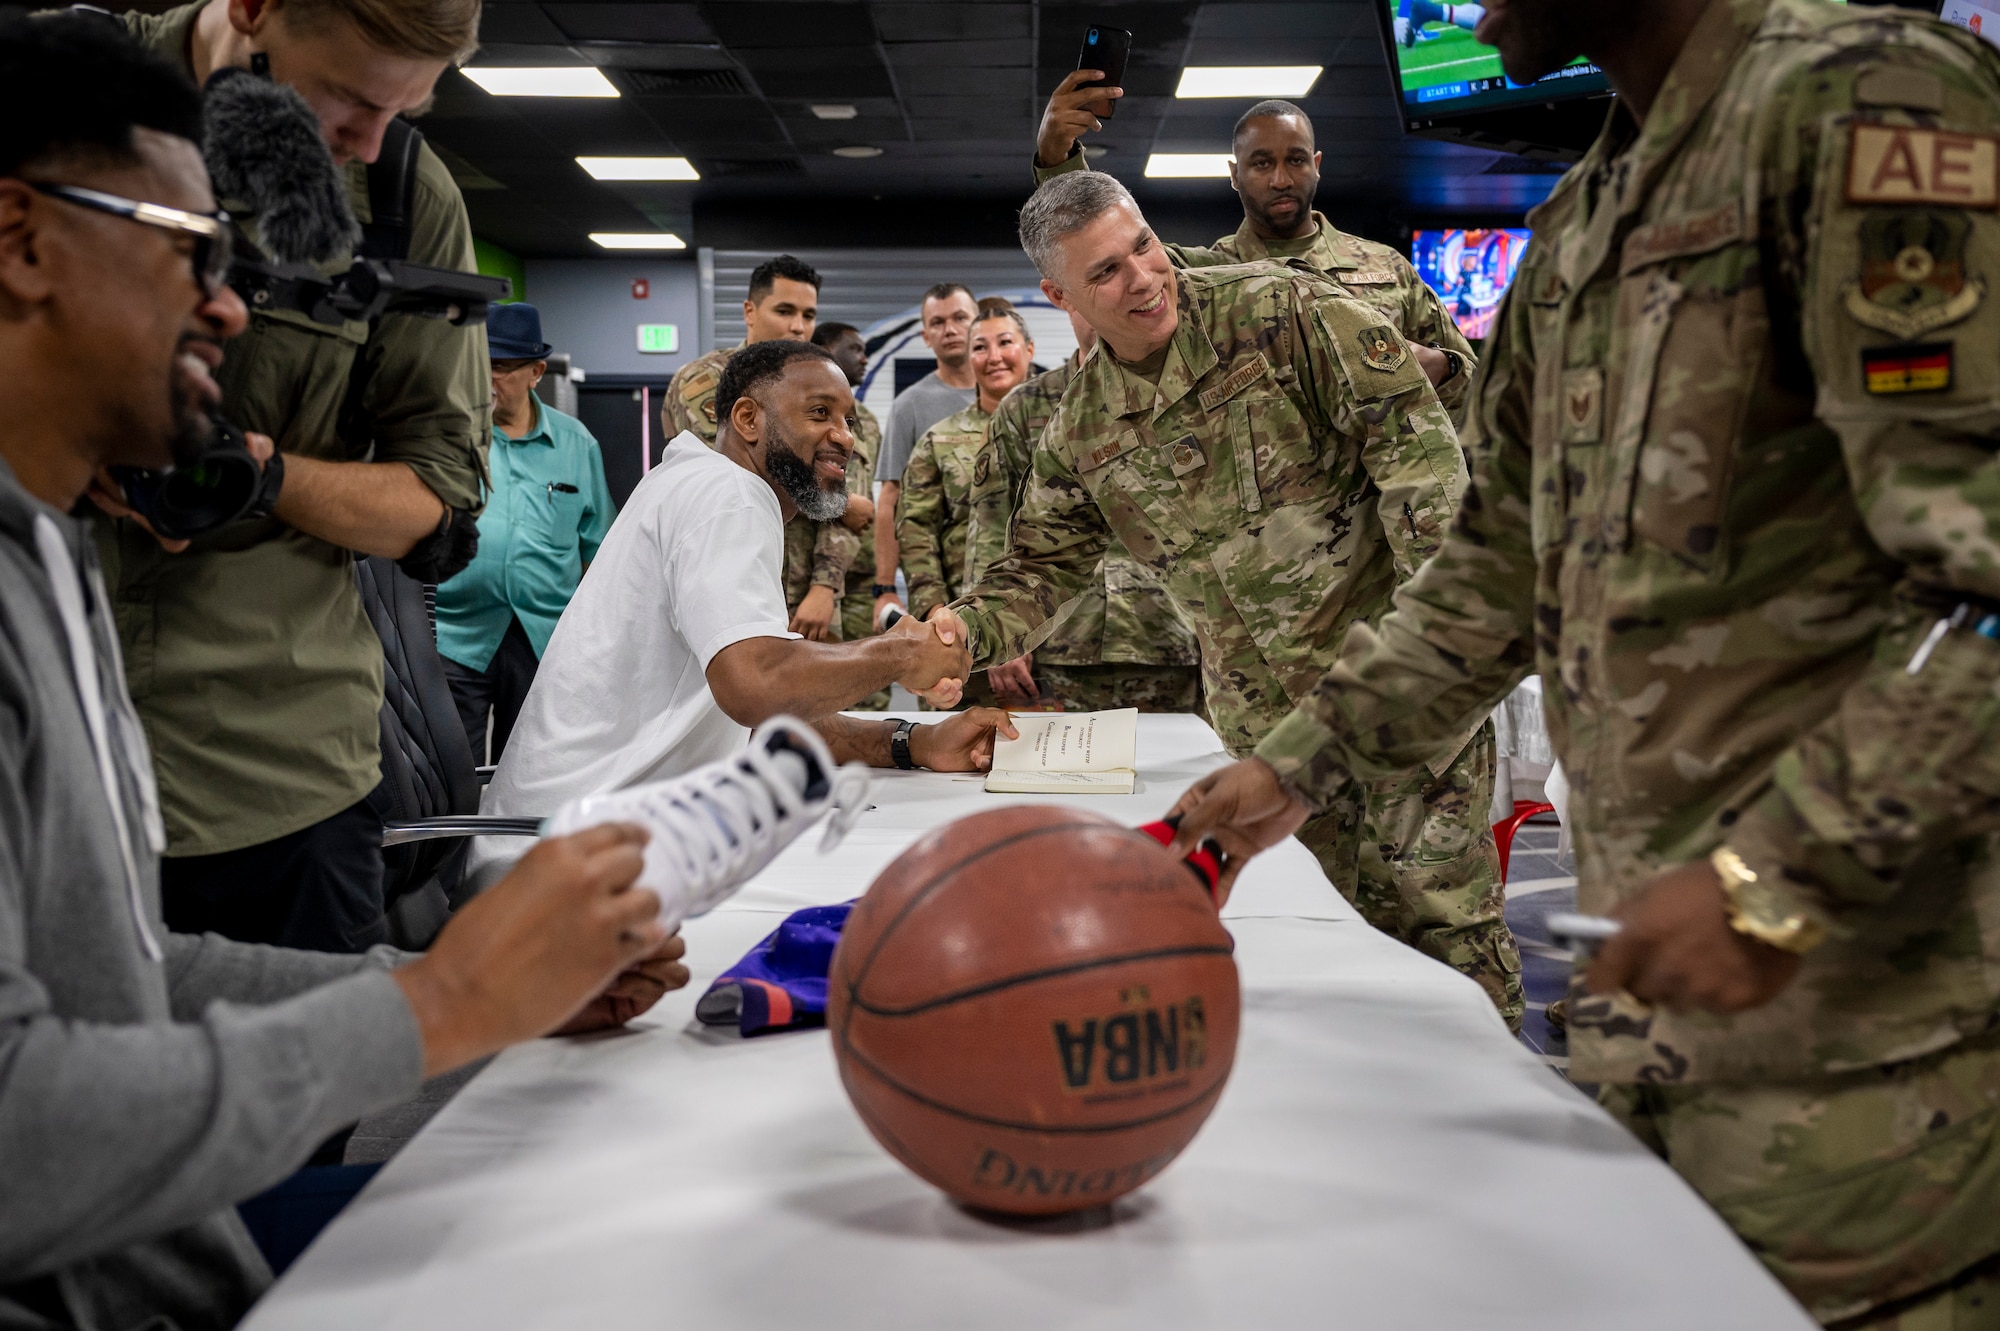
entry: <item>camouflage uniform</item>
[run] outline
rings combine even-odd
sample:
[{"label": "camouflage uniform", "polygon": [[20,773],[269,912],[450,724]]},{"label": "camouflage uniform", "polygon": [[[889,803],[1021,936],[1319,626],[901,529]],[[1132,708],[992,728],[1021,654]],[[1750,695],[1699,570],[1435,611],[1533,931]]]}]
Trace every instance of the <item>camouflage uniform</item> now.
[{"label": "camouflage uniform", "polygon": [[1531,218],[1536,237],[1504,307],[1466,426],[1473,481],[1452,533],[1377,628],[1352,633],[1328,679],[1258,749],[1309,798],[1417,759],[1539,670],[1553,743],[1570,779],[1582,910],[1606,912],[1666,870],[1730,845],[1759,876],[1752,917],[1817,919],[1832,932],[1773,1003],[1734,1017],[1683,1015],[1571,990],[1571,1075],[1611,1086],[1606,1099],[1694,1183],[1814,1314],[1829,1321],[1916,1298],[1904,1326],[1995,1325],[1951,1320],[1941,1283],[2000,1252],[2000,737],[2000,643],[1975,630],[2000,603],[2000,306],[1987,284],[2000,274],[2000,56],[1963,31],[1888,10],[1849,10],[1809,0],[1726,0],[1702,16],[1641,129],[1616,112],[1598,143]]},{"label": "camouflage uniform", "polygon": [[718,430],[715,401],[721,375],[728,360],[747,343],[730,347],[713,349],[682,366],[671,379],[661,405],[662,430],[667,442],[683,431],[691,432],[713,446]]},{"label": "camouflage uniform", "polygon": [[[1084,358],[1033,454],[1033,474],[1014,519],[1009,551],[962,602],[978,666],[1040,647],[1066,603],[1086,592],[1114,536],[1156,574],[1197,634],[1208,717],[1232,752],[1246,753],[1314,687],[1348,627],[1384,614],[1395,588],[1437,545],[1461,492],[1466,469],[1449,419],[1407,345],[1377,310],[1346,298],[1337,286],[1302,270],[1255,264],[1178,272],[1180,319],[1156,384],[1123,367],[1100,345]],[[1364,829],[1363,792],[1352,791],[1318,828],[1316,846],[1333,882],[1379,926],[1480,980],[1511,1021],[1520,1017],[1519,959],[1506,925],[1486,807],[1424,797],[1435,786],[1491,789],[1490,727],[1469,724],[1366,792],[1366,815],[1379,825]],[[1362,842],[1386,848],[1388,878],[1362,886],[1356,878]],[[1460,852],[1445,862],[1425,848],[1446,845]],[[1416,836],[1402,809],[1417,801]],[[1408,909],[1379,910],[1385,899]]]},{"label": "camouflage uniform", "polygon": [[[1422,280],[1406,257],[1395,248],[1338,230],[1322,213],[1313,210],[1316,232],[1301,241],[1269,241],[1254,234],[1247,217],[1236,232],[1204,247],[1162,242],[1165,250],[1178,267],[1199,267],[1265,261],[1290,264],[1316,271],[1339,285],[1350,297],[1377,308],[1407,341],[1455,352],[1464,362],[1460,373],[1435,388],[1440,400],[1456,416],[1466,399],[1478,361],[1473,349],[1436,293]],[[1089,169],[1080,151],[1052,168],[1033,166],[1036,184],[1069,171]]]},{"label": "camouflage uniform", "polygon": [[[872,525],[856,536],[856,553],[849,566],[841,602],[840,636],[851,643],[871,635],[874,631],[874,529]],[[882,427],[869,409],[857,401],[854,430],[855,446],[848,468],[849,492],[873,499],[875,466],[882,439]],[[856,704],[853,710],[886,710],[890,702],[890,691],[885,688]]]},{"label": "camouflage uniform", "polygon": [[963,587],[973,465],[984,443],[986,425],[992,414],[982,408],[976,398],[969,407],[936,423],[918,440],[905,467],[896,517],[896,535],[908,591],[910,613],[921,620],[935,607],[949,603]]},{"label": "camouflage uniform", "polygon": [[[1199,653],[1192,632],[1153,573],[1125,552],[1114,536],[1087,592],[1065,607],[1057,626],[1034,656],[1034,672],[1041,695],[1068,710],[1099,710],[1128,707],[1157,712],[1193,712],[1200,702]],[[1005,556],[1012,518],[1032,471],[1033,449],[1083,356],[1080,350],[1062,365],[1025,381],[1002,400],[988,425],[985,445],[974,462],[964,586],[977,586],[990,566]]]}]

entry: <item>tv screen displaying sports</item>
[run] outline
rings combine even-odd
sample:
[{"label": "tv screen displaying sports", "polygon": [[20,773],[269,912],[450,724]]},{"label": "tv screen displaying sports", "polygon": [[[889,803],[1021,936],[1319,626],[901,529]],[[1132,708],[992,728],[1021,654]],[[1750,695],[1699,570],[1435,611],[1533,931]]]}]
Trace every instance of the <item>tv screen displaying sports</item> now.
[{"label": "tv screen displaying sports", "polygon": [[1581,58],[1530,85],[1516,84],[1505,75],[1496,49],[1479,43],[1472,33],[1484,14],[1484,5],[1440,3],[1435,0],[1376,0],[1388,8],[1391,51],[1407,121],[1606,93],[1609,86],[1601,70]]},{"label": "tv screen displaying sports", "polygon": [[1416,230],[1412,240],[1412,264],[1425,282],[1437,292],[1464,335],[1474,341],[1491,335],[1501,298],[1516,275],[1531,234],[1527,229],[1505,228]]}]

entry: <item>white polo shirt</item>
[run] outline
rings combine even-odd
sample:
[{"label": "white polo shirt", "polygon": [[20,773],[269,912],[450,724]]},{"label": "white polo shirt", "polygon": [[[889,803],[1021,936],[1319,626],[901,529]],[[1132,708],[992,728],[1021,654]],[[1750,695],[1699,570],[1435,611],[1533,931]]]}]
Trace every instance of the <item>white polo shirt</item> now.
[{"label": "white polo shirt", "polygon": [[[683,431],[669,445],[624,506],[560,619],[481,808],[484,814],[543,817],[577,797],[676,776],[741,749],[750,732],[720,709],[706,684],[705,669],[723,648],[753,637],[791,637],[782,586],[783,519],[777,498],[766,481]],[[470,869],[486,882],[532,843],[520,838],[481,838],[474,843]]]}]

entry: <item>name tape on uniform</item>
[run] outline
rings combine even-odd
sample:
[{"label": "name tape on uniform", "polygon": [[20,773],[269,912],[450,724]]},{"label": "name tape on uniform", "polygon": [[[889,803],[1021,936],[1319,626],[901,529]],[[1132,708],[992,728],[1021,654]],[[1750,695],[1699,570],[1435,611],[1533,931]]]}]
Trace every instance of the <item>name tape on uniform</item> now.
[{"label": "name tape on uniform", "polygon": [[1863,204],[1940,204],[1969,209],[2000,208],[2000,138],[1917,127],[1864,124],[1854,125],[1846,186],[1847,200]]}]

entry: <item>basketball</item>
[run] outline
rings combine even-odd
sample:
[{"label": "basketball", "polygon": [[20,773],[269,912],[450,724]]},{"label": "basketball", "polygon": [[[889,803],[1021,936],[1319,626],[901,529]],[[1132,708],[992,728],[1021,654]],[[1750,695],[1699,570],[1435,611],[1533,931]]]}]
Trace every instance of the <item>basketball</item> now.
[{"label": "basketball", "polygon": [[1177,1157],[1209,1116],[1233,1066],[1241,1002],[1231,940],[1198,877],[1145,834],[1091,814],[1048,804],[983,812],[932,831],[887,867],[852,911],[831,964],[827,1016],[842,1082],[865,1125],[884,1148],[919,1176],[968,1206],[1021,1215],[1055,1214],[1100,1205],[1146,1184]]}]

